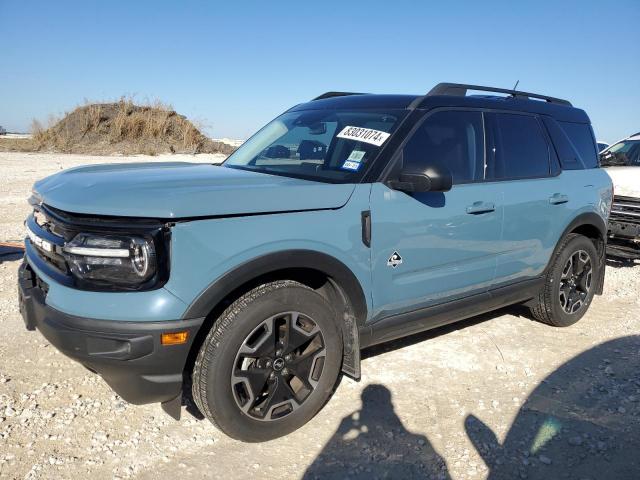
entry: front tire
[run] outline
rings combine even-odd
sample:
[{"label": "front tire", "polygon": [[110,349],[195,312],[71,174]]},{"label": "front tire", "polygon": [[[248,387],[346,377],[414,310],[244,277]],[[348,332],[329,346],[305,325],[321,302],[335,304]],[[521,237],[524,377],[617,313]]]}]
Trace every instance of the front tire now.
[{"label": "front tire", "polygon": [[195,402],[203,414],[227,435],[246,442],[266,441],[288,434],[305,424],[321,409],[335,389],[342,361],[342,338],[335,321],[335,312],[323,297],[308,287],[293,281],[276,281],[255,288],[231,304],[217,320],[203,343],[194,365],[192,389]]},{"label": "front tire", "polygon": [[588,309],[595,293],[597,280],[600,276],[600,268],[597,251],[593,242],[587,237],[576,234],[569,234],[563,241],[545,278],[545,284],[530,310],[535,319],[553,326],[564,327],[572,325],[581,319]]}]

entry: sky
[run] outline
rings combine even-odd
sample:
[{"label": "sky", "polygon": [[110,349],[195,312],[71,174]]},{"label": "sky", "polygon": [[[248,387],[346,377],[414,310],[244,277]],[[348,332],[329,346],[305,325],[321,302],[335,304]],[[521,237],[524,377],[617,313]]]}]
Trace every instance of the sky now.
[{"label": "sky", "polygon": [[640,0],[620,1],[401,1],[235,1],[231,2],[90,0],[68,1],[0,0],[0,124],[10,131],[27,132],[34,118],[46,123],[50,116],[59,116],[86,101],[112,101],[126,94],[141,102],[160,100],[200,124],[210,136],[244,139],[279,113],[326,91],[337,90],[362,92],[424,94],[439,82],[457,82],[511,88],[519,79],[519,89],[565,98],[589,113],[598,139],[611,142],[640,130]]}]

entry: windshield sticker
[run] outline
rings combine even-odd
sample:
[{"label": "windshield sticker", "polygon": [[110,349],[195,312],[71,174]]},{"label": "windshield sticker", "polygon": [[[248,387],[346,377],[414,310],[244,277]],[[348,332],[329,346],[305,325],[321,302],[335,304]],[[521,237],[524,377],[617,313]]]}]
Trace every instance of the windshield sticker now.
[{"label": "windshield sticker", "polygon": [[353,150],[349,156],[347,160],[353,161],[356,162],[361,162],[364,157],[366,152],[357,150]]},{"label": "windshield sticker", "polygon": [[347,126],[336,136],[339,138],[343,138],[368,143],[377,146],[381,146],[391,134],[382,131],[371,129],[351,126]]},{"label": "windshield sticker", "polygon": [[361,162],[356,161],[346,160],[343,164],[341,168],[345,170],[356,171],[358,171],[361,165]]}]

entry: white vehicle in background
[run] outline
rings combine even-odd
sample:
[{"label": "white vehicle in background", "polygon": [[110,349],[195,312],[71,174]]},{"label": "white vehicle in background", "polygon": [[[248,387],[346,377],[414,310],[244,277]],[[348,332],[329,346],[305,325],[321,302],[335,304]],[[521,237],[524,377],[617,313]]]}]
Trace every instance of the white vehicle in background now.
[{"label": "white vehicle in background", "polygon": [[610,146],[611,145],[606,142],[602,141],[597,141],[598,152],[600,153],[602,152]]},{"label": "white vehicle in background", "polygon": [[603,151],[600,155],[600,163],[612,179],[614,186],[614,199],[609,222],[608,241],[607,252],[610,256],[628,259],[640,259],[640,131],[614,144]]}]

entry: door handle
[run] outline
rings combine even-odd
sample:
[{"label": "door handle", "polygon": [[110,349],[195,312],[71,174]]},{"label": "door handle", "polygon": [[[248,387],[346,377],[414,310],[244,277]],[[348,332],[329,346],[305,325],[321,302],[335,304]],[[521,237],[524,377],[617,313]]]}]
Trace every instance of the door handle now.
[{"label": "door handle", "polygon": [[495,207],[494,203],[480,201],[476,201],[471,205],[466,207],[466,214],[480,214],[493,212],[495,211]]},{"label": "door handle", "polygon": [[549,203],[553,205],[568,203],[569,199],[570,198],[566,195],[558,193],[556,193],[549,197]]}]

